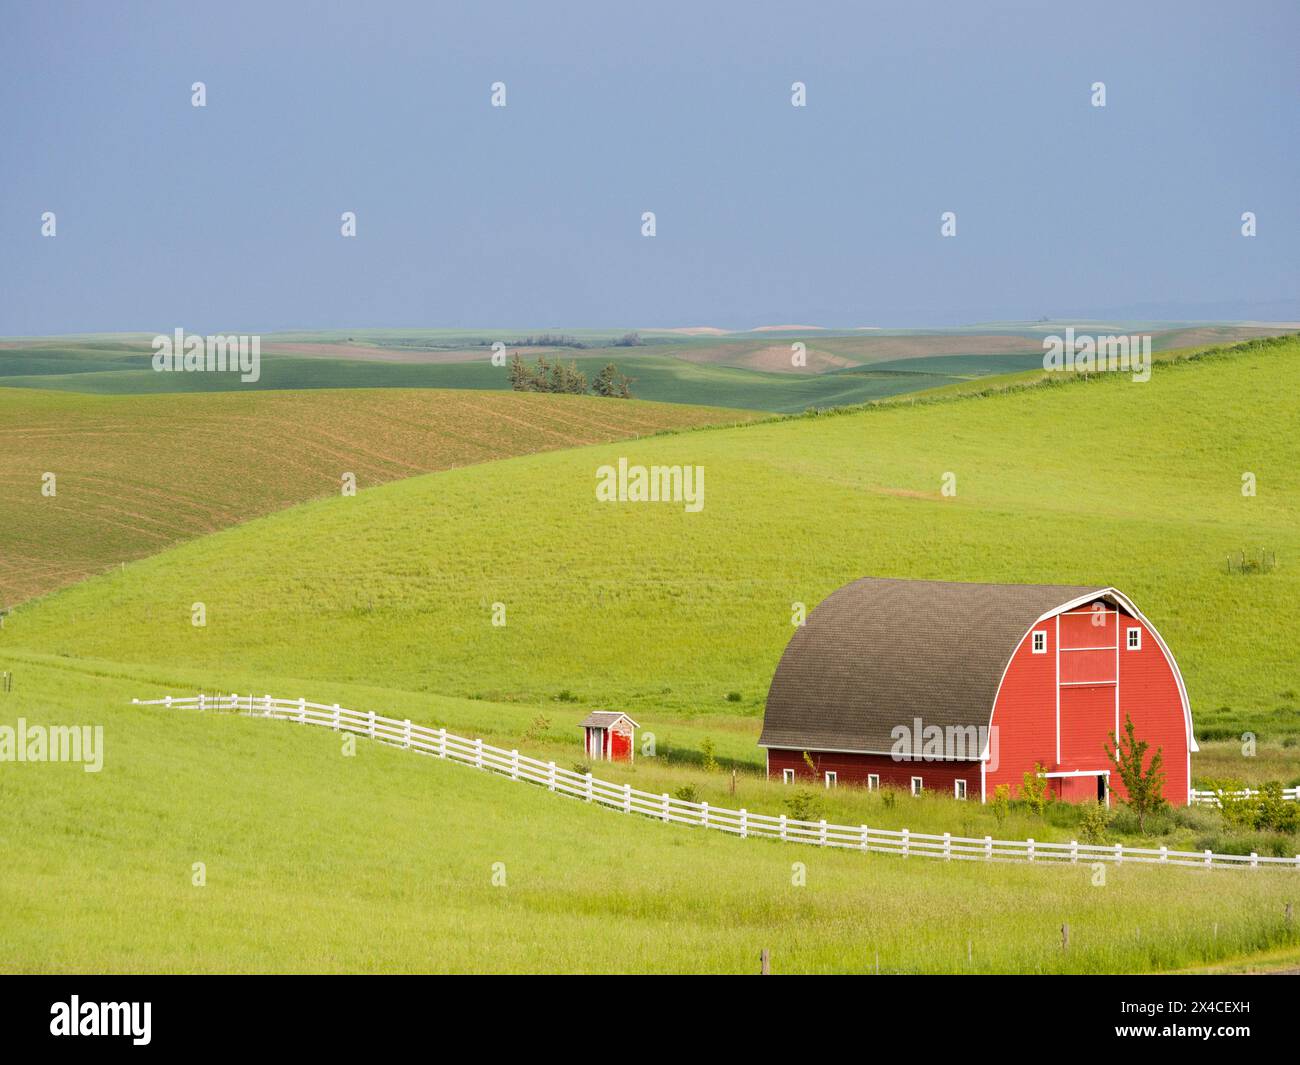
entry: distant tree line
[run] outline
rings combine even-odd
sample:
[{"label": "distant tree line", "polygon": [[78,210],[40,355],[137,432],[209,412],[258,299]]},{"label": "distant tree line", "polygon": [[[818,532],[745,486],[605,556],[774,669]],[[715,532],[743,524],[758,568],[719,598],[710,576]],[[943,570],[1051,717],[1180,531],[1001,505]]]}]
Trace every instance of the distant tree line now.
[{"label": "distant tree line", "polygon": [[[616,339],[607,342],[595,343],[584,342],[571,335],[544,333],[536,336],[532,335],[504,342],[508,347],[553,347],[575,349],[586,349],[594,347],[634,347],[645,346],[646,342],[637,331],[631,331]],[[484,339],[477,342],[481,346],[489,346],[493,341]]]},{"label": "distant tree line", "polygon": [[575,362],[550,361],[540,355],[531,367],[515,351],[512,355],[509,371],[511,386],[514,391],[548,393],[587,394],[589,390],[598,396],[627,399],[632,397],[630,386],[632,381],[620,372],[614,363],[606,364],[589,384],[587,375],[578,369]]}]

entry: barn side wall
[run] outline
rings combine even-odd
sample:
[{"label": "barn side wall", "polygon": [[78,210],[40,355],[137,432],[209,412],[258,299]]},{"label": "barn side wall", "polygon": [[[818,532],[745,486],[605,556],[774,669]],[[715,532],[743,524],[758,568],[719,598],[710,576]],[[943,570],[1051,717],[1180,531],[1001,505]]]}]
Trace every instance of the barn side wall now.
[{"label": "barn side wall", "polygon": [[768,777],[777,781],[782,780],[784,768],[794,769],[796,781],[823,785],[825,771],[837,772],[839,786],[851,785],[867,787],[869,774],[879,774],[882,787],[894,787],[910,791],[912,776],[921,776],[923,789],[952,796],[957,778],[966,780],[967,800],[980,801],[980,763],[972,761],[897,761],[892,756],[808,751],[817,769],[810,769],[801,750],[768,749]]}]

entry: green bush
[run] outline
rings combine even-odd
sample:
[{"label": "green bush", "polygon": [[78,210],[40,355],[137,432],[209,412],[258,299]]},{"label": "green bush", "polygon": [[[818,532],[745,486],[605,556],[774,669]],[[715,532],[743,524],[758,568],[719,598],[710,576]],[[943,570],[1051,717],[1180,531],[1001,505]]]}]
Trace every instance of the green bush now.
[{"label": "green bush", "polygon": [[823,816],[824,806],[822,798],[817,792],[807,789],[801,789],[784,798],[784,803],[791,818],[803,821],[819,821]]}]

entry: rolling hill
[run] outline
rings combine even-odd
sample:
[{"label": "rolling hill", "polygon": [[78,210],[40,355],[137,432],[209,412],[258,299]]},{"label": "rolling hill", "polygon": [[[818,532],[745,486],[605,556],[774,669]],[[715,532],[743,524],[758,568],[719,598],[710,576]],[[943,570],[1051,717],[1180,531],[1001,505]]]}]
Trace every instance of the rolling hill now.
[{"label": "rolling hill", "polygon": [[[9,618],[0,647],[189,670],[209,677],[273,675],[318,682],[375,683],[410,691],[539,704],[563,694],[584,704],[673,713],[758,713],[775,664],[790,633],[792,603],[815,604],[833,589],[862,574],[993,581],[1115,584],[1136,597],[1178,655],[1201,730],[1250,724],[1266,733],[1296,730],[1293,631],[1300,612],[1297,570],[1284,564],[1300,545],[1296,387],[1300,384],[1299,340],[1286,339],[1158,367],[1148,384],[1109,374],[974,399],[901,405],[536,455],[399,481],[348,499],[324,499],[204,538],[79,585]],[[703,466],[707,501],[698,514],[678,504],[607,504],[595,499],[597,468],[624,458],[634,464]],[[1228,553],[1262,545],[1284,562],[1272,573],[1245,576],[1225,571]],[[194,602],[206,604],[206,628],[189,624]],[[1257,477],[1258,496],[1242,496],[1243,471]],[[941,495],[944,474],[955,474],[956,496]],[[492,624],[496,603],[504,606],[506,624]]]},{"label": "rolling hill", "polygon": [[[0,388],[0,601],[3,608],[182,541],[310,499],[342,492],[342,474],[353,473],[359,489],[415,474],[507,457],[754,417],[749,413],[567,396],[395,390],[284,392],[228,392],[151,396],[99,396]],[[44,474],[55,474],[53,497],[41,494]]]}]

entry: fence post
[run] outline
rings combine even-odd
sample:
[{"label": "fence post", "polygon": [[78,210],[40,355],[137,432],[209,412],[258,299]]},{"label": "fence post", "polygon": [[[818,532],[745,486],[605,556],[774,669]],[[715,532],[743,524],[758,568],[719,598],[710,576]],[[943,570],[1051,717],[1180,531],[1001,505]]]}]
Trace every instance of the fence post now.
[{"label": "fence post", "polygon": [[165,703],[166,707],[170,709],[172,702],[172,696],[168,695],[165,698]]},{"label": "fence post", "polygon": [[333,718],[332,721],[332,729],[337,732],[340,729],[341,717],[341,708],[339,703],[334,703],[332,709]]},{"label": "fence post", "polygon": [[199,708],[201,712],[205,710],[205,695],[202,691],[199,697]]},{"label": "fence post", "polygon": [[827,822],[825,818],[821,818],[820,821],[819,846],[825,846],[827,843]]},{"label": "fence post", "polygon": [[552,761],[548,763],[548,778],[547,783],[548,791],[554,792],[556,788],[556,764]]},{"label": "fence post", "polygon": [[743,808],[739,812],[739,829],[741,838],[747,838],[748,834],[748,823],[747,810]]},{"label": "fence post", "polygon": [[368,712],[368,733],[370,738],[374,739],[376,734],[375,722],[376,716],[375,712],[373,710]]},{"label": "fence post", "polygon": [[[440,758],[446,758],[446,727],[444,726],[439,728],[437,752]],[[552,762],[552,789],[553,791],[554,773],[554,765]]]},{"label": "fence post", "polygon": [[1122,844],[1116,842],[1115,849],[1115,860],[1117,864],[1122,863],[1123,857],[1123,851]]},{"label": "fence post", "polygon": [[706,801],[701,803],[701,826],[705,828],[709,827],[708,815],[709,813],[709,805]]},{"label": "fence post", "polygon": [[991,860],[993,856],[993,841],[991,836],[986,835],[985,840],[985,856],[986,860]]},{"label": "fence post", "polygon": [[666,824],[670,818],[670,803],[668,793],[662,793],[661,799],[662,801],[662,819]]},{"label": "fence post", "polygon": [[300,697],[298,702],[299,708],[299,723],[305,723],[305,704],[306,702],[305,697]]},{"label": "fence post", "polygon": [[909,857],[910,840],[910,831],[905,827],[902,831],[902,857]]},{"label": "fence post", "polygon": [[780,814],[779,834],[781,841],[787,841],[787,814]]},{"label": "fence post", "polygon": [[1071,840],[1070,861],[1073,863],[1077,863],[1078,855],[1078,840]]},{"label": "fence post", "polygon": [[475,767],[479,769],[483,769],[483,763],[482,752],[483,742],[481,738],[476,738],[474,742],[475,752]]},{"label": "fence post", "polygon": [[862,851],[865,853],[869,851],[869,830],[867,824],[861,825],[862,837]]},{"label": "fence post", "polygon": [[944,832],[944,856],[945,860],[951,860],[951,839],[950,832]]},{"label": "fence post", "polygon": [[[1207,848],[1204,853],[1205,857],[1205,865],[1208,867],[1212,865],[1212,851]],[[1300,856],[1298,856],[1298,860],[1300,860]]]},{"label": "fence post", "polygon": [[517,780],[519,771],[519,753],[517,749],[512,749],[511,754],[511,758],[510,775],[512,780]]},{"label": "fence post", "polygon": [[1250,866],[1253,870],[1258,868],[1258,854],[1255,852],[1251,852],[1250,857]]},{"label": "fence post", "polygon": [[410,719],[404,719],[404,747],[408,749],[411,745],[412,737],[412,723]]},{"label": "fence post", "polygon": [[625,783],[624,788],[624,792],[623,809],[625,813],[631,813],[631,793],[632,789],[630,783]]},{"label": "fence post", "polygon": [[585,775],[586,779],[586,788],[585,799],[587,802],[591,802],[593,798],[593,782],[592,773],[589,769]]},{"label": "fence post", "polygon": [[1035,842],[1032,837],[1027,840],[1027,857],[1029,862],[1033,862],[1035,857]]},{"label": "fence post", "polygon": [[1160,862],[1167,862],[1168,858],[1168,845],[1162,845],[1160,849]]}]

